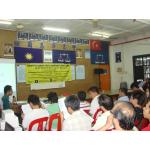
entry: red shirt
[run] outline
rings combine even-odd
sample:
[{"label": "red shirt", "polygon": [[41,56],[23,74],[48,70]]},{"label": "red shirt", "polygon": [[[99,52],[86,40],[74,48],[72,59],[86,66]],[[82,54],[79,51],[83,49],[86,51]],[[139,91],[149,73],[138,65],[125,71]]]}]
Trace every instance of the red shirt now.
[{"label": "red shirt", "polygon": [[141,130],[144,131],[150,131],[150,122],[149,125],[143,129]]}]

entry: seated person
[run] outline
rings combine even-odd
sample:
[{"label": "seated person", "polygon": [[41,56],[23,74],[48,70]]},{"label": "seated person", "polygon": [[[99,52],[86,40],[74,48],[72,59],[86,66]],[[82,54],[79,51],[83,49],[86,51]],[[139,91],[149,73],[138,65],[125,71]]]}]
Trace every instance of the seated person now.
[{"label": "seated person", "polygon": [[144,118],[145,118],[149,120],[149,124],[144,128],[143,127],[142,131],[150,131],[150,97],[148,101],[148,102],[144,108],[143,109]]},{"label": "seated person", "polygon": [[150,87],[145,89],[146,97],[149,98],[150,98]]},{"label": "seated person", "polygon": [[130,103],[134,106],[135,114],[135,125],[140,131],[142,126],[143,112],[143,107],[145,104],[147,100],[145,93],[141,91],[137,91],[133,92],[130,99]]},{"label": "seated person", "polygon": [[95,113],[97,110],[98,108],[99,110],[98,97],[100,96],[100,92],[98,88],[99,87],[93,86],[89,88],[88,91],[89,96],[92,100],[90,108],[90,113],[92,117],[93,117]]},{"label": "seated person", "polygon": [[139,84],[137,82],[133,82],[130,86],[130,87],[132,91],[133,92],[141,89],[139,89]]},{"label": "seated person", "polygon": [[[3,108],[4,110],[9,109],[11,109],[11,105],[10,102],[9,97],[12,96],[13,92],[12,87],[10,85],[6,85],[4,88],[4,96],[2,98]],[[13,98],[15,98],[14,96]]]},{"label": "seated person", "polygon": [[[38,96],[34,95],[30,95],[28,98],[28,102],[30,106],[32,109],[33,110],[28,113],[27,113],[23,116],[22,127],[23,125],[24,129],[28,129],[29,126],[31,122],[37,119],[45,117],[49,117],[49,114],[47,110],[45,109],[43,109],[41,108],[41,104]],[[37,126],[36,125],[31,129],[33,130],[37,130]],[[46,122],[44,126],[46,127]]]},{"label": "seated person", "polygon": [[129,97],[128,99],[127,92],[128,90],[125,88],[120,88],[119,91],[119,96],[118,101],[124,101],[129,102]]},{"label": "seated person", "polygon": [[66,131],[81,131],[90,130],[91,128],[91,124],[93,120],[91,120],[89,116],[82,111],[80,111],[80,101],[77,96],[73,95],[72,95],[68,97],[67,97],[65,101],[65,104],[67,108],[68,113],[71,114],[68,118],[63,121],[63,130]]},{"label": "seated person", "polygon": [[[50,92],[47,97],[48,99],[49,105],[48,103],[47,110],[49,113],[49,115],[55,114],[60,112],[59,106],[58,103],[58,98],[57,93],[54,92]],[[54,120],[52,125],[52,129],[56,129],[57,125],[57,120]]]},{"label": "seated person", "polygon": [[[114,103],[113,105],[113,99],[110,97],[106,95],[102,95],[100,96],[99,97],[99,105],[101,109],[102,109],[104,113],[99,116],[96,121],[96,122],[92,128],[92,130],[97,130],[104,126],[106,123],[108,116],[110,116],[111,112],[110,114],[110,111],[113,107]],[[114,128],[113,125],[108,129],[112,129]]]},{"label": "seated person", "polygon": [[134,124],[135,113],[134,110],[133,105],[128,102],[124,102],[120,101],[122,102],[117,102],[111,111],[111,115],[107,118],[107,122],[106,123],[103,127],[98,130],[102,131],[106,131],[109,130],[112,125],[114,125],[115,130],[124,131],[128,131],[133,130]]},{"label": "seated person", "polygon": [[78,97],[80,101],[80,109],[85,110],[89,110],[90,109],[90,105],[86,100],[86,92],[82,91],[79,91],[77,94]]}]

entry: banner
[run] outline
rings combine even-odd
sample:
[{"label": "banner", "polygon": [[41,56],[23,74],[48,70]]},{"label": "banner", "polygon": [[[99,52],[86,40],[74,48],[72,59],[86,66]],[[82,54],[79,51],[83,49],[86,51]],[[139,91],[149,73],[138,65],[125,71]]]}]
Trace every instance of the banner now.
[{"label": "banner", "polygon": [[53,50],[53,63],[61,63],[72,64],[76,64],[76,52],[75,51],[63,50]]},{"label": "banner", "polygon": [[91,64],[108,64],[109,62],[109,46],[108,42],[102,42],[101,47],[102,49],[99,51],[91,51]]},{"label": "banner", "polygon": [[15,47],[14,50],[15,57],[16,61],[16,63],[42,63],[43,61],[43,51],[40,49],[29,48]]},{"label": "banner", "polygon": [[56,64],[29,64],[27,65],[26,66],[26,82],[27,84],[40,83],[57,82],[71,81],[72,75],[71,65],[65,64],[60,64],[62,65]]}]

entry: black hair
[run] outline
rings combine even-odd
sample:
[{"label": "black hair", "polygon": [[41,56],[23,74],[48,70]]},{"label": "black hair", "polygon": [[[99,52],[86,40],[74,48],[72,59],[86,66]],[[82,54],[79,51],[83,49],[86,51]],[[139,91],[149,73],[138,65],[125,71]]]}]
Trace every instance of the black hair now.
[{"label": "black hair", "polygon": [[137,99],[138,106],[139,105],[143,107],[146,103],[147,99],[147,98],[145,93],[139,90],[138,91],[134,91],[131,96],[132,96],[133,99]]},{"label": "black hair", "polygon": [[95,92],[99,94],[100,92],[98,87],[97,86],[93,86],[89,88],[88,91],[89,92]]},{"label": "black hair", "polygon": [[65,104],[67,108],[70,107],[71,107],[72,110],[75,111],[80,109],[80,101],[77,96],[73,95],[69,96],[68,96],[65,101]]},{"label": "black hair", "polygon": [[86,92],[82,91],[79,91],[77,94],[78,97],[80,101],[85,101],[86,97]]},{"label": "black hair", "polygon": [[125,88],[120,88],[119,90],[126,95],[128,94],[128,90]]},{"label": "black hair", "polygon": [[41,106],[40,100],[38,96],[36,95],[29,95],[28,99],[28,103],[32,103],[33,105],[37,105]]},{"label": "black hair", "polygon": [[122,102],[120,103],[124,103],[124,106],[125,104],[127,108],[131,111],[132,111],[132,114],[129,114],[123,111],[125,110],[123,108],[119,108],[113,111],[112,113],[113,115],[119,122],[120,127],[125,130],[132,130],[134,126],[135,114],[133,105],[128,102]]},{"label": "black hair", "polygon": [[4,88],[4,94],[8,94],[6,93],[12,90],[12,86],[8,85],[7,84]]},{"label": "black hair", "polygon": [[49,102],[52,103],[58,103],[58,96],[56,92],[50,92],[47,96]]},{"label": "black hair", "polygon": [[135,88],[139,88],[138,83],[137,82],[133,82],[130,86],[131,89]]},{"label": "black hair", "polygon": [[102,94],[104,95],[102,95],[98,97],[98,101],[99,105],[104,107],[106,110],[111,110],[113,108],[114,104],[113,99],[109,96]]}]

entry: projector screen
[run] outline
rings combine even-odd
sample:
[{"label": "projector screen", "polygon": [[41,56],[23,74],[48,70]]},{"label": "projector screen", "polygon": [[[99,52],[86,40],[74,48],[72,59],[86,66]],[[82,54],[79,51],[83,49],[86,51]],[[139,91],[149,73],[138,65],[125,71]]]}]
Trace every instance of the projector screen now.
[{"label": "projector screen", "polygon": [[4,94],[4,87],[7,85],[11,85],[13,90],[13,96],[16,96],[16,72],[15,59],[0,59],[0,102],[1,100],[1,99]]}]

